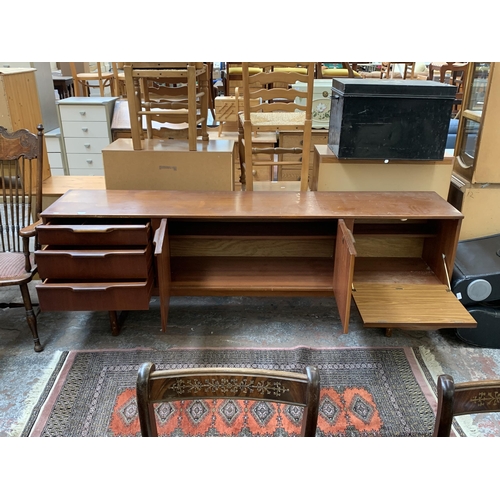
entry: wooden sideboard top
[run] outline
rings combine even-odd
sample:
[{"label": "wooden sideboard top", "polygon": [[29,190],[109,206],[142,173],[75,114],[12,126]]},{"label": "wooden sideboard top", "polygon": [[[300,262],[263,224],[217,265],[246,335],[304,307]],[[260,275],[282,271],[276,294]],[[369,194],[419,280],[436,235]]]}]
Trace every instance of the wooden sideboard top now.
[{"label": "wooden sideboard top", "polygon": [[314,218],[356,218],[397,219],[460,219],[464,216],[451,205],[434,192],[274,192],[270,191],[234,192],[217,192],[146,190],[70,190],[41,213],[44,219],[52,217],[133,217],[156,218],[168,217],[177,218],[225,218],[240,219],[263,218],[303,219]]}]

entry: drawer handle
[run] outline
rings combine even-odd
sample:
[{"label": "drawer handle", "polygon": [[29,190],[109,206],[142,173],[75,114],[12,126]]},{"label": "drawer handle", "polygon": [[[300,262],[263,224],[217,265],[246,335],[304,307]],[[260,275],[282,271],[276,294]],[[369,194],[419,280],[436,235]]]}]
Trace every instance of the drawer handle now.
[{"label": "drawer handle", "polygon": [[79,287],[77,288],[72,288],[72,291],[75,292],[94,292],[99,291],[103,292],[108,290],[109,287]]},{"label": "drawer handle", "polygon": [[92,164],[93,162],[93,160],[89,159],[88,159],[85,161],[89,164]]},{"label": "drawer handle", "polygon": [[99,253],[101,254],[93,253],[87,253],[89,254],[84,253],[81,253],[77,254],[73,254],[69,256],[72,258],[77,258],[75,259],[82,258],[104,258],[108,255],[105,253]]},{"label": "drawer handle", "polygon": [[84,132],[88,132],[88,128],[86,127],[82,127],[82,131]]},{"label": "drawer handle", "polygon": [[114,228],[107,228],[97,229],[99,228],[86,229],[70,228],[69,230],[73,232],[74,233],[107,233],[111,232],[115,230]]},{"label": "drawer handle", "polygon": [[92,146],[88,143],[83,145],[85,146],[84,147],[88,149]]},{"label": "drawer handle", "polygon": [[80,115],[83,116],[87,115],[86,114],[86,112],[84,111],[80,111]]},{"label": "drawer handle", "polygon": [[328,97],[328,91],[323,91],[323,94],[322,92],[323,97],[326,97],[324,98]]}]

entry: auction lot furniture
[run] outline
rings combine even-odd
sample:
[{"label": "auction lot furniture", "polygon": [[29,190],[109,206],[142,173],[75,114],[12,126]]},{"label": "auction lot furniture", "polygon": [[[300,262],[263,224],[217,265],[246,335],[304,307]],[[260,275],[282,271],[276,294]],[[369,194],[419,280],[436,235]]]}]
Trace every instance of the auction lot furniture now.
[{"label": "auction lot furniture", "polygon": [[373,160],[339,159],[330,149],[327,145],[316,145],[314,151],[312,175],[310,181],[310,189],[314,191],[371,191],[375,190],[396,191],[412,190],[417,191],[434,191],[446,200],[449,192],[453,166],[453,156],[447,155],[442,161],[411,161],[395,160],[387,162],[383,160]]},{"label": "auction lot furniture", "polygon": [[121,138],[115,141],[103,149],[102,153],[104,165],[104,171],[107,189],[158,189],[203,191],[210,190],[230,191],[234,189],[234,163],[236,152],[235,142],[231,139],[224,139],[204,141],[198,141],[195,151],[191,151],[187,141],[169,139],[165,140],[155,139],[144,139],[142,143],[143,149],[135,150],[133,146],[133,140]]},{"label": "auction lot furniture", "polygon": [[499,130],[500,122],[500,72],[498,63],[488,62],[468,63],[467,80],[460,118],[455,149],[455,159],[449,201],[463,213],[465,217],[460,236],[461,241],[500,233],[500,170],[497,165],[500,152]]},{"label": "auction lot furniture", "polygon": [[438,377],[437,385],[438,391],[438,405],[433,437],[449,437],[451,430],[454,416],[484,413],[500,412],[500,380],[483,380],[469,381],[455,384],[453,377],[444,373]]},{"label": "auction lot furniture", "polygon": [[43,137],[43,125],[38,125],[38,136],[23,128],[11,133],[0,125],[0,287],[9,286],[19,286],[23,299],[28,324],[34,340],[34,349],[37,353],[43,350],[38,337],[36,316],[34,313],[28,286],[37,270],[32,251],[38,247],[35,229],[42,206]]},{"label": "auction lot furniture", "polygon": [[353,297],[366,326],[386,328],[389,335],[391,328],[430,329],[449,327],[474,327],[476,323],[451,291],[448,276],[452,273],[462,214],[436,194],[427,192],[203,192],[144,190],[76,190],[68,192],[42,213],[43,224],[36,229],[43,248],[36,254],[41,283],[37,288],[41,310],[110,310],[113,332],[118,333],[116,310],[148,310],[151,296],[159,294],[163,331],[167,325],[170,296],[335,296],[344,332],[348,332],[351,301]]},{"label": "auction lot furniture", "polygon": [[299,373],[271,370],[218,367],[212,368],[196,368],[176,370],[157,370],[153,363],[147,362],[140,365],[136,384],[137,406],[142,437],[157,437],[158,433],[154,403],[164,402],[169,403],[176,401],[202,399],[209,398],[215,400],[223,399],[261,401],[266,401],[302,407],[303,411],[300,437],[315,437],[319,410],[320,384],[318,368],[311,366],[305,367],[304,373]]},{"label": "auction lot furniture", "polygon": [[111,126],[114,104],[117,98],[113,97],[74,97],[58,101],[58,109],[64,148],[68,169],[70,175],[104,175],[102,149],[112,141]]}]

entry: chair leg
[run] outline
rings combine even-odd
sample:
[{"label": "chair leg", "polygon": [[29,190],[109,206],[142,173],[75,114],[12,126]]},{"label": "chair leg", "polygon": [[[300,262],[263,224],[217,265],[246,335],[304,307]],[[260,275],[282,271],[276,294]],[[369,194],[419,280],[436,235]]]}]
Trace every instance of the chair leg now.
[{"label": "chair leg", "polygon": [[20,287],[26,312],[27,321],[33,337],[34,343],[34,348],[35,352],[39,352],[43,351],[43,347],[41,345],[38,337],[36,317],[34,313],[28,287],[29,286],[25,283],[20,285]]}]

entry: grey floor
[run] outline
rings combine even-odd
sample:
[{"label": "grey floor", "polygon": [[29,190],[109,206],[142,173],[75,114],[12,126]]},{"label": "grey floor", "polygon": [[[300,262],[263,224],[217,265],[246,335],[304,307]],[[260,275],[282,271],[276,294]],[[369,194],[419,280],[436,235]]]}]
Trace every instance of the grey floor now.
[{"label": "grey floor", "polygon": [[[33,404],[32,396],[48,375],[54,356],[58,351],[82,349],[117,349],[143,347],[165,350],[171,347],[289,347],[301,345],[314,347],[385,346],[405,346],[426,348],[434,357],[436,370],[451,374],[457,382],[474,379],[500,378],[500,350],[476,348],[460,342],[453,330],[423,331],[394,330],[392,337],[386,337],[383,329],[363,328],[356,309],[351,314],[350,332],[346,335],[341,332],[337,309],[333,298],[274,298],[246,297],[220,298],[174,297],[171,301],[167,332],[161,332],[158,298],[152,299],[150,310],[129,312],[125,316],[120,336],[111,336],[108,314],[104,312],[39,312],[37,316],[39,333],[45,351],[35,354],[23,307],[6,308],[6,304],[22,301],[18,289],[14,287],[0,289],[0,364],[0,436],[17,436]],[[499,419],[479,416],[476,423],[481,435],[493,436],[500,427]],[[35,282],[30,284],[33,300],[37,301]]]}]

